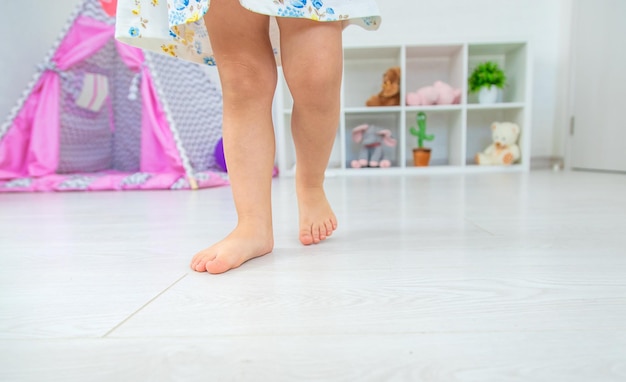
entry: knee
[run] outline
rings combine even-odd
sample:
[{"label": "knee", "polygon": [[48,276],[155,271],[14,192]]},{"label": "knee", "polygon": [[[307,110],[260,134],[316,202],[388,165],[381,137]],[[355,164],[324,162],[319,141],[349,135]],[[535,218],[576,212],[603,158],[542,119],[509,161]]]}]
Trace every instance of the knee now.
[{"label": "knee", "polygon": [[277,79],[277,74],[275,65],[256,66],[237,62],[233,62],[223,63],[218,64],[219,75],[222,86],[223,96],[232,102],[240,102],[249,103],[252,98],[255,102],[266,101],[271,103],[275,92]]},{"label": "knee", "polygon": [[284,74],[295,103],[306,102],[309,107],[315,107],[317,104],[320,108],[324,108],[329,102],[334,102],[339,99],[340,94],[342,71],[341,66],[335,68],[321,63],[318,65],[313,65],[305,70],[294,70]]}]

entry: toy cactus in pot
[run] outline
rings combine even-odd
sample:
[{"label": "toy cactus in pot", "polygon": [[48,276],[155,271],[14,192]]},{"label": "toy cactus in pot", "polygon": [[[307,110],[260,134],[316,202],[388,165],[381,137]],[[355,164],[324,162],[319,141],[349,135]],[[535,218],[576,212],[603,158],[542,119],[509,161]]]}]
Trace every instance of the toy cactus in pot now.
[{"label": "toy cactus in pot", "polygon": [[431,135],[426,134],[426,124],[427,118],[425,112],[418,112],[416,119],[418,127],[417,128],[413,127],[410,128],[410,133],[418,138],[417,139],[418,147],[413,149],[414,165],[420,167],[424,166],[428,166],[430,160],[431,148],[423,148],[424,141],[434,141],[434,135],[430,134]]}]

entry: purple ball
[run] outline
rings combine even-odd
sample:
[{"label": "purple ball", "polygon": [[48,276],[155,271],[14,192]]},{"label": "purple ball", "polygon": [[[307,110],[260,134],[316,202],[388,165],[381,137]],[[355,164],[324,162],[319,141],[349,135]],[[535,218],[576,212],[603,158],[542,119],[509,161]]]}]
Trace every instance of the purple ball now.
[{"label": "purple ball", "polygon": [[227,172],[226,160],[225,160],[223,144],[223,140],[224,139],[220,138],[215,148],[214,154],[215,160],[218,166],[225,172]]}]

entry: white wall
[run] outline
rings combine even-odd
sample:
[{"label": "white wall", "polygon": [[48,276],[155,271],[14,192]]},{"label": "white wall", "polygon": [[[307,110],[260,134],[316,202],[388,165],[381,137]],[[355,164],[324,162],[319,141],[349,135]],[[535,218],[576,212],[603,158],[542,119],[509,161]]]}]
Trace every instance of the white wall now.
[{"label": "white wall", "polygon": [[[344,40],[345,46],[358,46],[409,43],[413,44],[497,40],[527,40],[532,43],[534,62],[534,78],[532,150],[533,156],[563,156],[563,127],[567,118],[565,110],[569,53],[570,0],[377,0],[384,18],[379,31],[371,33],[352,26],[345,31]],[[4,40],[0,68],[0,121],[8,113],[30,79],[34,70],[55,40],[69,14],[79,0],[21,0],[17,1],[3,1],[0,7],[0,32]],[[29,9],[28,21],[15,17],[23,9]]]},{"label": "white wall", "polygon": [[37,65],[42,63],[51,46],[57,39],[68,18],[80,0],[56,0],[52,1],[30,0],[8,1],[4,0],[0,4],[0,36],[2,36],[3,48],[0,54],[0,124],[4,123],[5,118],[14,106],[26,86],[30,81]]}]

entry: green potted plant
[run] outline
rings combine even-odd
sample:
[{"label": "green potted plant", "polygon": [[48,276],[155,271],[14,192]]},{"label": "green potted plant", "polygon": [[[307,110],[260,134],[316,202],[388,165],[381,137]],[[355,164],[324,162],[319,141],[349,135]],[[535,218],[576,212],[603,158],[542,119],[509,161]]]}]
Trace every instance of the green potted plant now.
[{"label": "green potted plant", "polygon": [[428,166],[430,160],[431,150],[430,148],[423,148],[424,141],[434,141],[434,135],[430,134],[431,135],[426,134],[426,124],[427,118],[425,112],[419,112],[416,117],[417,127],[410,127],[410,134],[415,136],[417,139],[417,143],[418,147],[413,149],[414,165],[419,167],[424,166]]},{"label": "green potted plant", "polygon": [[484,104],[488,104],[497,102],[498,94],[498,89],[501,89],[505,86],[507,79],[505,74],[498,64],[492,61],[488,61],[478,65],[473,71],[468,80],[469,89],[470,93],[479,93],[479,103]]}]

